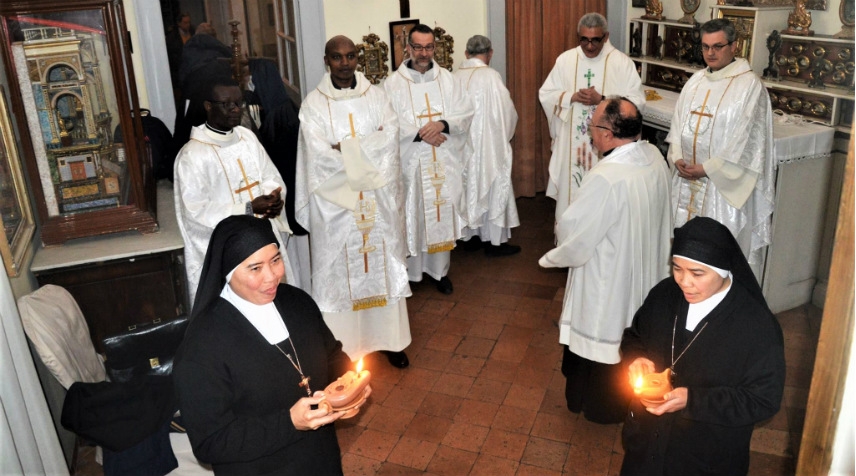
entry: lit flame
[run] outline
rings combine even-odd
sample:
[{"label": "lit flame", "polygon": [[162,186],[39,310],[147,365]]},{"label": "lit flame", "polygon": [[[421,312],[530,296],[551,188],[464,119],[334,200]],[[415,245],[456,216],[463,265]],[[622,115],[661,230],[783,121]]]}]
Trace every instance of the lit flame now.
[{"label": "lit flame", "polygon": [[363,367],[363,359],[361,358],[358,362],[356,367],[356,371],[358,374],[362,371]]},{"label": "lit flame", "polygon": [[635,382],[634,388],[634,392],[636,393],[640,393],[642,389],[643,385],[643,378],[642,376],[638,376]]}]

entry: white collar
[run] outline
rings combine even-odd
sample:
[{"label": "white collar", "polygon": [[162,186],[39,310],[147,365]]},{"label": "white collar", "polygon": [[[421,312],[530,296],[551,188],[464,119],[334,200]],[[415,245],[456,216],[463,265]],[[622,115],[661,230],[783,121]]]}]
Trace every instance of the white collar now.
[{"label": "white collar", "polygon": [[733,285],[733,276],[731,272],[729,272],[729,284],[726,289],[715,294],[700,303],[690,304],[689,305],[686,324],[686,330],[693,331],[700,321],[704,319],[716,306],[722,302]]},{"label": "white collar", "polygon": [[273,302],[267,304],[259,305],[247,301],[236,294],[227,283],[222,290],[220,296],[236,307],[241,313],[269,343],[273,345],[283,341],[289,337],[289,333],[282,318]]}]

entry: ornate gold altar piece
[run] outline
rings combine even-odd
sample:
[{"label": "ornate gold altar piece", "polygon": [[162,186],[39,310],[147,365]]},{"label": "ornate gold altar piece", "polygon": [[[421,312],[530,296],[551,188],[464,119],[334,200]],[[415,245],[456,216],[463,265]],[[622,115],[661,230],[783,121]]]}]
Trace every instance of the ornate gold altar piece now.
[{"label": "ornate gold altar piece", "polygon": [[854,23],[856,23],[856,19],[854,19],[854,0],[840,0],[839,11],[839,18],[842,24],[842,27],[840,31],[834,35],[834,38],[849,39],[854,39]]},{"label": "ornate gold altar piece", "polygon": [[453,69],[453,62],[452,53],[453,55],[454,40],[452,36],[446,34],[446,30],[440,27],[435,27],[433,31],[435,38],[435,53],[434,58],[440,66],[450,71]]},{"label": "ornate gold altar piece", "polygon": [[694,15],[698,8],[700,4],[700,0],[681,0],[681,6],[684,16],[678,20],[678,22],[690,24],[695,24],[696,22]]},{"label": "ornate gold altar piece", "polygon": [[384,78],[388,77],[388,69],[387,62],[389,54],[389,49],[387,44],[380,40],[379,36],[371,32],[369,35],[363,36],[363,43],[357,45],[358,61],[358,65],[357,69],[362,72],[372,84],[377,84]]},{"label": "ornate gold altar piece", "polygon": [[645,9],[646,13],[640,18],[659,21],[665,18],[662,14],[663,10],[663,7],[660,1],[656,0],[648,0],[646,4]]},{"label": "ornate gold altar piece", "polygon": [[805,0],[797,0],[794,11],[789,14],[788,19],[788,28],[782,32],[783,34],[805,36],[811,36],[815,34],[810,28],[812,22],[811,13],[806,10]]}]

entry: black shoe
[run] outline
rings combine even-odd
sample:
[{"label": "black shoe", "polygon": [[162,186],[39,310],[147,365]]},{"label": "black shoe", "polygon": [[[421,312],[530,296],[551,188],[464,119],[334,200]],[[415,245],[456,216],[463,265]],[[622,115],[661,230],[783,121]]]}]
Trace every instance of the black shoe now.
[{"label": "black shoe", "polygon": [[490,245],[489,244],[484,248],[485,254],[489,257],[496,257],[513,255],[518,253],[521,251],[521,247],[516,245],[510,245],[507,243],[503,243],[498,246]]},{"label": "black shoe", "polygon": [[389,361],[391,365],[397,368],[407,368],[409,365],[409,360],[406,354],[402,351],[397,352],[391,351],[380,351],[385,355]]},{"label": "black shoe", "polygon": [[438,291],[446,295],[449,295],[453,293],[453,287],[452,283],[448,277],[444,276],[440,280],[436,281],[436,286]]},{"label": "black shoe", "polygon": [[458,240],[458,246],[462,248],[463,250],[468,252],[475,251],[482,249],[484,241],[483,243],[479,236],[473,236],[469,241]]}]

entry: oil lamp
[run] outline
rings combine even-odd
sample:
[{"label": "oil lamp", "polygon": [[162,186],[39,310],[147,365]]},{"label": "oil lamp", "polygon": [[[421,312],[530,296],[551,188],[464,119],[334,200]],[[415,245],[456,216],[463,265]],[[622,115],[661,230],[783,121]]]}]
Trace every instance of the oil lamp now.
[{"label": "oil lamp", "polygon": [[362,370],[363,362],[361,358],[357,363],[356,371],[350,370],[326,387],[324,391],[326,397],[318,405],[319,409],[324,408],[329,412],[344,412],[342,419],[350,418],[359,413],[359,408],[365,401],[367,397],[368,388],[371,378],[371,373],[367,370]]}]

